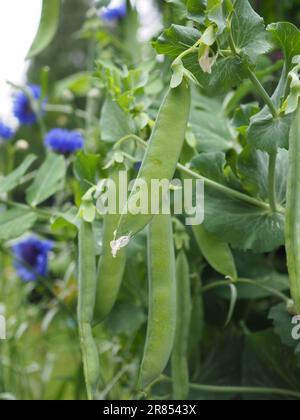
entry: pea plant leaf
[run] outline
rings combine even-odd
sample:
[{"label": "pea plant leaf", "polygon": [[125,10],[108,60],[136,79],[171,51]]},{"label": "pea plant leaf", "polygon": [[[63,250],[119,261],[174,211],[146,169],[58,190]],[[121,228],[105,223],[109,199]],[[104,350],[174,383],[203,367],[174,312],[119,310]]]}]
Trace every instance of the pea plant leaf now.
[{"label": "pea plant leaf", "polygon": [[37,220],[37,215],[31,211],[21,208],[13,208],[13,209],[6,211],[0,213],[0,241],[4,241],[13,239],[17,238],[33,227]]},{"label": "pea plant leaf", "polygon": [[12,190],[19,185],[21,179],[35,160],[37,158],[33,155],[28,155],[25,159],[23,163],[16,169],[7,176],[1,179],[0,180],[0,193],[4,193],[8,192]]},{"label": "pea plant leaf", "polygon": [[[266,152],[258,151],[251,147],[247,146],[239,156],[238,159],[237,166],[238,174],[246,191],[251,195],[262,200],[268,200],[268,170],[269,156]],[[276,191],[277,199],[280,204],[285,204],[286,195],[288,166],[288,151],[281,149],[278,153],[276,172]]]},{"label": "pea plant leaf", "polygon": [[205,18],[205,14],[206,4],[205,0],[187,0],[186,6],[187,8],[187,17],[195,22],[202,24],[204,24]]},{"label": "pea plant leaf", "polygon": [[[160,35],[157,40],[153,42],[153,46],[156,50],[158,54],[162,54],[174,59],[180,54],[195,44],[201,37],[201,32],[194,28],[183,26],[173,24]],[[193,57],[198,57],[195,53]]]},{"label": "pea plant leaf", "polygon": [[235,3],[233,19],[232,20],[232,33],[234,42],[241,55],[243,55],[250,64],[256,64],[258,58],[263,54],[270,50],[270,44],[267,38],[267,33],[265,29],[264,21],[252,8],[248,0],[237,0]]},{"label": "pea plant leaf", "polygon": [[110,98],[107,98],[103,106],[100,123],[101,129],[101,139],[106,142],[112,143],[118,141],[123,137],[132,133],[130,126],[130,121],[129,117],[121,108],[117,103]]},{"label": "pea plant leaf", "polygon": [[293,339],[292,334],[292,330],[293,326],[292,321],[292,316],[288,312],[286,304],[282,303],[271,308],[269,315],[269,319],[273,321],[274,328],[274,332],[278,335],[282,342],[284,344],[290,347],[294,348],[299,343]]},{"label": "pea plant leaf", "polygon": [[269,33],[274,44],[280,47],[284,53],[287,66],[287,71],[289,71],[292,65],[293,57],[300,53],[300,31],[296,26],[291,23],[287,22],[281,22],[268,25],[267,30]]},{"label": "pea plant leaf", "polygon": [[61,2],[60,0],[43,0],[42,11],[39,28],[35,38],[33,42],[27,55],[28,59],[32,58],[40,53],[50,44],[54,37],[57,31],[59,23]]},{"label": "pea plant leaf", "polygon": [[223,116],[222,102],[214,98],[209,99],[202,95],[194,93],[193,102],[190,117],[190,124],[197,141],[197,150],[201,152],[226,151],[233,147],[233,145],[236,135],[228,119]]},{"label": "pea plant leaf", "polygon": [[269,252],[285,244],[284,231],[284,215],[280,213],[271,214],[266,210],[229,197],[222,193],[214,191],[210,188],[206,187],[205,214],[204,227],[210,232],[232,245],[232,247],[244,250],[252,250],[258,252]]},{"label": "pea plant leaf", "polygon": [[[261,112],[254,116],[251,120],[248,132],[249,139],[249,143],[261,150],[269,152],[275,151],[279,147],[288,149],[289,133],[292,119],[290,115],[284,116],[280,115],[277,119],[273,119],[268,108],[264,107]],[[285,65],[282,72],[282,76],[274,93],[272,99],[276,107],[280,108],[286,85],[286,79],[289,72],[293,66],[293,57],[299,53],[300,49],[300,31],[291,23],[284,22],[269,25],[267,28],[270,38],[274,44],[283,50],[285,58]]]},{"label": "pea plant leaf", "polygon": [[253,146],[260,150],[270,153],[277,151],[278,148],[288,149],[289,145],[289,135],[292,119],[292,114],[280,116],[275,119],[271,116],[270,116],[265,119],[260,119],[254,116],[249,127],[248,132],[248,143]]},{"label": "pea plant leaf", "polygon": [[[254,334],[248,335],[245,342],[245,347],[243,357],[243,375],[242,384],[252,384],[253,386],[285,389],[298,390],[300,385],[299,377],[300,371],[296,364],[296,359],[293,350],[288,347],[281,344],[280,340],[271,329]],[[260,399],[277,400],[279,397],[269,396],[263,395]],[[246,398],[253,399],[254,395],[249,394]],[[282,396],[279,399],[291,399],[291,397],[286,397]],[[258,399],[257,394],[254,399]]]},{"label": "pea plant leaf", "polygon": [[224,0],[208,0],[207,5],[207,16],[209,20],[217,25],[218,29],[218,34],[224,33],[223,32],[226,26],[226,15],[224,12]]},{"label": "pea plant leaf", "polygon": [[65,178],[66,170],[66,166],[64,157],[53,154],[50,154],[42,165],[38,171],[35,179],[31,186],[27,189],[26,194],[27,203],[34,207],[38,205],[46,200],[62,188]]},{"label": "pea plant leaf", "polygon": [[243,68],[242,63],[239,57],[227,57],[218,61],[213,68],[212,74],[209,80],[209,87],[212,89],[216,89],[221,92],[224,92],[240,84],[246,76]]}]

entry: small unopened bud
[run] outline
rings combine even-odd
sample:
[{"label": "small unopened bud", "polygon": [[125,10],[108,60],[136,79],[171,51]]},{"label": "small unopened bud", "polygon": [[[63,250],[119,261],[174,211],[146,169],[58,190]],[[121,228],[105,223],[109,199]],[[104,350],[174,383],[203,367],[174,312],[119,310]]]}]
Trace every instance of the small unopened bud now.
[{"label": "small unopened bud", "polygon": [[29,144],[26,140],[22,139],[18,140],[15,147],[16,147],[16,150],[22,150],[20,151],[28,150],[29,146]]}]

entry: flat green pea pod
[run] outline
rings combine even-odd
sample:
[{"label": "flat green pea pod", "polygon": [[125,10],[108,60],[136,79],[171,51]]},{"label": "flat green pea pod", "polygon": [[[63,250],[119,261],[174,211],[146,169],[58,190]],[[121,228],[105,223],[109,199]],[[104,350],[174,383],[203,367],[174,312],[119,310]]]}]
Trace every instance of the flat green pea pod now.
[{"label": "flat green pea pod", "polygon": [[185,253],[183,250],[179,252],[176,263],[177,300],[177,314],[175,340],[172,355],[172,374],[173,396],[173,400],[184,400],[188,399],[189,387],[188,347],[192,307],[191,293],[190,274],[188,261]]},{"label": "flat green pea pod", "polygon": [[202,291],[202,281],[201,277],[203,268],[202,266],[200,270],[198,265],[194,271],[197,271],[197,274],[193,275],[192,288],[192,312],[191,316],[190,329],[188,351],[189,366],[191,375],[191,383],[197,378],[201,368],[202,354],[201,346],[203,341],[204,319],[204,309]]},{"label": "flat green pea pod", "polygon": [[235,262],[230,248],[228,244],[221,241],[215,236],[206,231],[202,225],[197,226],[193,226],[193,232],[198,245],[200,250],[204,257],[212,268],[222,275],[227,276],[234,280],[238,279],[237,278],[237,272]]},{"label": "flat green pea pod", "polygon": [[[103,242],[102,253],[98,269],[98,275],[94,321],[100,322],[104,320],[106,316],[110,313],[116,301],[119,292],[125,269],[126,261],[126,250],[122,248],[115,258],[112,256],[110,244],[112,240],[117,225],[120,218],[120,213],[116,214],[108,214],[104,216],[103,237]],[[112,171],[111,179],[117,187],[116,189],[117,197],[119,196],[118,185],[119,187],[119,166],[115,166]],[[117,208],[119,205],[117,198]]]},{"label": "flat green pea pod", "polygon": [[143,390],[160,376],[169,361],[174,342],[176,323],[176,284],[175,257],[171,216],[169,215],[157,215],[153,219],[149,227],[148,247],[149,253],[148,270],[149,268],[149,311],[147,335],[140,372],[138,384],[139,389]]},{"label": "flat green pea pod", "polygon": [[81,346],[84,369],[85,380],[86,384],[88,399],[92,401],[100,375],[99,359],[96,345],[93,338],[92,329],[91,325],[93,317],[95,301],[96,281],[96,260],[94,238],[92,224],[81,221],[78,238],[79,261],[78,272],[78,303],[77,314],[78,318],[80,342]]},{"label": "flat green pea pod", "polygon": [[148,188],[148,201],[151,202],[151,181],[154,179],[162,180],[164,179],[171,180],[174,175],[184,142],[185,134],[188,122],[190,110],[190,86],[184,81],[180,86],[169,90],[161,106],[138,177],[137,181],[128,200],[127,205],[128,211],[122,213],[116,234],[116,239],[112,247],[114,253],[127,244],[131,237],[143,229],[150,222],[153,217],[149,204],[147,214],[142,214],[134,215],[130,210],[138,200],[141,180],[145,181]]},{"label": "flat green pea pod", "polygon": [[296,312],[300,315],[300,184],[299,180],[300,176],[300,106],[299,104],[297,109],[290,133],[289,150],[289,167],[286,212],[286,246],[291,292],[292,298],[294,301]]}]

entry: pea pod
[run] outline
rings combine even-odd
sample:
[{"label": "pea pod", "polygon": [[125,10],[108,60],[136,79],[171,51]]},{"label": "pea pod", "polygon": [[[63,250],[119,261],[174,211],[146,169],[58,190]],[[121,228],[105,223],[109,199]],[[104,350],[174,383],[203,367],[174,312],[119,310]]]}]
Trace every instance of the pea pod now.
[{"label": "pea pod", "polygon": [[286,212],[286,246],[291,292],[292,297],[294,301],[296,311],[300,315],[300,185],[299,181],[300,173],[300,106],[299,104],[297,109],[290,133],[289,152],[289,167]]},{"label": "pea pod", "polygon": [[175,261],[171,216],[167,215],[156,215],[149,226],[148,245],[149,259],[148,263],[149,275],[149,311],[147,335],[142,363],[139,378],[139,388],[144,389],[159,377],[165,368],[169,360],[173,348],[176,324],[176,284]]},{"label": "pea pod", "polygon": [[79,258],[78,277],[78,306],[77,310],[80,341],[84,368],[84,372],[87,391],[88,399],[92,400],[99,378],[100,373],[98,351],[93,337],[91,324],[92,322],[95,303],[96,279],[96,258],[92,225],[84,221],[81,221],[78,239]]},{"label": "pea pod", "polygon": [[204,315],[203,298],[201,289],[202,287],[202,282],[201,277],[202,267],[199,271],[199,266],[197,266],[198,275],[193,276],[192,289],[192,310],[190,327],[189,342],[189,351],[188,349],[189,357],[189,365],[192,376],[191,378],[192,382],[196,379],[199,373],[201,366],[202,353],[201,348],[202,341],[203,337],[204,323]]},{"label": "pea pod", "polygon": [[[96,322],[101,322],[111,311],[116,301],[120,288],[126,264],[126,250],[122,248],[115,258],[112,256],[110,244],[120,217],[119,213],[116,214],[107,214],[104,218],[103,243],[102,254],[100,260],[98,271],[98,277],[94,318]],[[119,170],[118,166],[115,166],[111,175],[111,179],[117,187],[116,189],[117,197],[117,209],[119,205],[118,199],[119,193],[118,187],[119,185]]]},{"label": "pea pod", "polygon": [[192,306],[191,295],[190,274],[188,261],[184,251],[182,250],[178,255],[176,263],[177,300],[177,306],[176,329],[174,346],[172,354],[172,373],[173,395],[173,399],[178,400],[186,400],[189,392],[189,379],[188,356],[188,347],[190,327]]},{"label": "pea pod", "polygon": [[[150,202],[151,190],[151,180],[156,179],[160,180],[165,179],[171,180],[175,172],[178,161],[180,156],[184,141],[186,129],[189,117],[190,105],[190,89],[185,82],[176,88],[169,90],[161,106],[151,138],[139,173],[137,182],[134,187],[128,201],[127,206],[130,210],[131,203],[135,203],[138,185],[141,179],[145,181],[148,187],[149,197]],[[134,215],[129,212],[123,212],[117,229],[116,238],[125,244],[124,238],[129,238],[139,232],[150,222],[153,217],[149,208],[148,214],[144,214]],[[116,250],[121,247],[117,240],[115,246]]]},{"label": "pea pod", "polygon": [[198,245],[200,250],[204,257],[210,265],[213,268],[219,273],[229,277],[235,280],[237,279],[237,272],[235,262],[230,248],[228,244],[221,241],[215,236],[206,231],[202,225],[197,226],[193,226],[193,232]]}]

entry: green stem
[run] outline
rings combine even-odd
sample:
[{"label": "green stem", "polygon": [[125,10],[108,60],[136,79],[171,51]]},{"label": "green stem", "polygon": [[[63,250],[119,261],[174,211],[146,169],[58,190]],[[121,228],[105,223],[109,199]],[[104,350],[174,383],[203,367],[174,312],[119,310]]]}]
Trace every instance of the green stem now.
[{"label": "green stem", "polygon": [[[258,282],[248,279],[239,279],[234,282],[235,285],[236,284],[241,284],[253,286],[265,291],[275,296],[287,304],[290,302],[290,299],[282,293],[277,290],[264,285]],[[227,286],[233,284],[233,282],[228,280],[224,280],[224,281],[213,282],[202,288],[202,293],[205,293],[209,291],[220,287]]]},{"label": "green stem", "polygon": [[34,207],[20,203],[0,198],[0,203],[3,204],[7,205],[7,206],[20,208],[25,210],[29,210],[35,213],[39,216],[48,220],[50,219],[48,218],[52,218],[53,214],[44,210]]},{"label": "green stem", "polygon": [[257,77],[253,71],[247,66],[247,70],[248,76],[251,81],[256,89],[258,93],[262,98],[268,107],[274,119],[278,118],[278,113],[276,108],[271,98]]},{"label": "green stem", "polygon": [[239,200],[251,205],[261,208],[265,210],[269,210],[270,208],[268,204],[238,191],[232,189],[216,182],[204,177],[180,164],[177,164],[177,169],[196,179],[200,179],[204,181],[205,185],[211,187],[220,192],[235,199]]},{"label": "green stem", "polygon": [[[244,66],[247,72],[249,78],[260,96],[261,96],[265,103],[268,107],[273,117],[274,118],[278,118],[278,113],[276,108],[271,98],[257,77],[254,72],[250,69],[249,65],[244,62]],[[228,24],[229,41],[230,47],[234,55],[235,55],[241,58],[238,49],[237,49],[234,41],[232,31],[231,24],[232,16]]]},{"label": "green stem", "polygon": [[192,54],[196,52],[201,42],[201,39],[199,39],[195,44],[186,50],[184,51],[180,54],[178,56],[174,61],[173,64],[181,60],[185,57],[190,54]]},{"label": "green stem", "polygon": [[269,154],[269,166],[268,179],[269,199],[271,209],[273,213],[277,213],[277,207],[276,186],[276,167],[277,153],[275,150],[275,152]]},{"label": "green stem", "polygon": [[[261,387],[239,386],[219,386],[202,384],[190,383],[188,387],[192,390],[195,390],[203,392],[213,393],[228,394],[245,394],[268,395],[274,395],[293,398],[300,399],[300,392],[286,389],[276,388]],[[170,382],[173,380],[166,375],[161,375],[161,377],[150,386],[152,386],[160,382]]]},{"label": "green stem", "polygon": [[275,388],[258,387],[226,386],[214,386],[199,384],[190,384],[190,389],[192,389],[204,392],[221,393],[233,394],[231,393],[243,394],[269,395],[271,394],[284,397],[289,397],[293,398],[300,399],[300,392],[290,390]]},{"label": "green stem", "polygon": [[[197,173],[178,163],[177,165],[177,169],[185,173],[193,178],[203,180],[206,185],[211,187],[218,191],[219,191],[233,198],[247,203],[256,207],[258,207],[268,211],[270,210],[270,206],[266,203],[260,200],[256,199],[238,191],[232,189],[209,179],[204,177]],[[121,139],[115,146],[116,147],[121,144],[128,139],[132,138],[138,142],[144,148],[148,146],[147,142],[146,142],[141,138],[135,135],[130,135]]]}]

